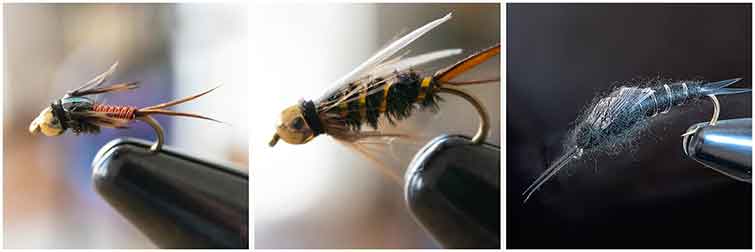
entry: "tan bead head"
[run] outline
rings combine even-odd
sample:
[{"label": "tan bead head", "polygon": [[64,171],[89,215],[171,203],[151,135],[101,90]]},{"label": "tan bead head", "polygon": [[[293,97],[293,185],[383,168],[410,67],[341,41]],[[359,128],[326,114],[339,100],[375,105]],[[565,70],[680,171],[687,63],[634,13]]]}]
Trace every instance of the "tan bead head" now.
[{"label": "tan bead head", "polygon": [[49,136],[56,136],[61,135],[64,131],[60,122],[53,114],[51,109],[52,108],[48,107],[43,110],[40,113],[31,123],[29,127],[29,132],[33,134],[41,131],[44,135]]},{"label": "tan bead head", "polygon": [[276,132],[269,144],[271,147],[275,145],[279,139],[281,139],[290,144],[303,144],[308,142],[316,136],[313,131],[309,126],[304,118],[301,107],[297,105],[294,105],[284,110],[281,114],[281,120],[277,126]]}]

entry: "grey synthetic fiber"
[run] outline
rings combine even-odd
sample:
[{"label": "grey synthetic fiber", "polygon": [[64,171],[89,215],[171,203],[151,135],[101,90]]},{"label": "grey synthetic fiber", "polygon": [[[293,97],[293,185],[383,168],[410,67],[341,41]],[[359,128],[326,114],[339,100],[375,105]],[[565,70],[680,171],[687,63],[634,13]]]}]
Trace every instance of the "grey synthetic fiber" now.
[{"label": "grey synthetic fiber", "polygon": [[[657,78],[617,82],[612,86],[618,86],[609,91],[598,95],[582,110],[574,123],[575,127],[569,131],[564,143],[566,148],[576,146],[583,149],[586,155],[601,153],[613,155],[633,150],[638,139],[648,127],[653,117],[672,107],[697,100],[701,97],[697,94],[702,81],[696,80],[676,80]],[[604,112],[603,116],[604,120],[594,120],[597,112]],[[688,92],[682,92],[681,83],[686,83]],[[607,119],[609,123],[608,127],[602,128],[597,124],[605,123]],[[668,85],[671,92],[667,93],[663,85]],[[620,92],[623,88],[624,92]]]},{"label": "grey synthetic fiber", "polygon": [[567,146],[571,147],[575,146],[589,152],[596,151],[617,152],[623,147],[628,145],[633,137],[638,135],[647,123],[641,123],[645,115],[635,108],[642,100],[647,99],[647,89],[632,87],[625,87],[623,86],[616,89],[606,96],[595,98],[590,104],[578,117],[576,123],[576,127],[569,132]]}]

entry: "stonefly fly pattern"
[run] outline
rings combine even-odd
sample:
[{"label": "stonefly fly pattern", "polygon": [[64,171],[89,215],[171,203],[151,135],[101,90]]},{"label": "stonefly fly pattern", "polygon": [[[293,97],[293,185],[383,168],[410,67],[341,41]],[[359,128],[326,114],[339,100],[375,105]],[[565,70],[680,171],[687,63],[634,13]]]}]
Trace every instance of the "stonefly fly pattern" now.
[{"label": "stonefly fly pattern", "polygon": [[[321,134],[327,134],[374,160],[361,144],[367,139],[406,138],[408,134],[388,134],[379,131],[379,120],[382,116],[392,124],[410,117],[415,110],[423,110],[438,111],[439,93],[448,93],[462,97],[474,105],[481,117],[480,129],[472,141],[477,143],[482,142],[488,131],[488,118],[484,108],[474,97],[454,87],[457,86],[495,82],[499,79],[456,82],[450,80],[500,53],[500,45],[496,45],[471,55],[464,59],[431,75],[424,75],[414,69],[417,66],[461,53],[461,49],[450,49],[437,51],[403,59],[399,57],[392,59],[388,59],[418,38],[451,18],[451,13],[444,17],[429,23],[394,41],[334,83],[333,87],[317,100],[301,100],[300,103],[283,110],[276,132],[268,145],[273,146],[281,139],[290,144],[305,144]],[[364,126],[369,126],[374,130],[364,130]]]},{"label": "stonefly fly pattern", "polygon": [[572,161],[580,158],[586,153],[590,152],[613,151],[624,146],[648,124],[650,119],[658,115],[667,113],[674,107],[686,104],[690,101],[710,96],[715,106],[715,110],[712,122],[717,120],[719,108],[717,95],[730,95],[751,92],[751,88],[726,88],[730,85],[742,79],[730,79],[721,81],[706,83],[699,81],[681,81],[645,87],[633,86],[624,86],[617,88],[605,97],[598,99],[589,106],[577,120],[575,128],[571,130],[565,144],[566,152],[554,162],[526,189],[522,195],[526,195],[524,202],[547,181],[560,170]]},{"label": "stonefly fly pattern", "polygon": [[69,129],[77,135],[84,133],[89,134],[99,133],[101,127],[122,129],[127,128],[132,121],[137,120],[145,122],[155,130],[157,137],[156,142],[150,147],[150,151],[155,152],[161,150],[164,140],[164,132],[161,126],[151,115],[157,115],[180,116],[196,118],[220,122],[211,118],[196,114],[171,111],[164,109],[169,107],[190,101],[206,94],[216,89],[216,87],[201,93],[161,104],[140,108],[122,105],[114,105],[99,103],[87,96],[99,94],[132,90],[138,87],[137,82],[120,83],[107,86],[102,86],[116,69],[119,62],[115,62],[108,70],[76,89],[68,92],[61,98],[53,102],[50,106],[45,108],[32,122],[29,127],[29,131],[33,134],[40,132],[47,136],[59,136]]}]

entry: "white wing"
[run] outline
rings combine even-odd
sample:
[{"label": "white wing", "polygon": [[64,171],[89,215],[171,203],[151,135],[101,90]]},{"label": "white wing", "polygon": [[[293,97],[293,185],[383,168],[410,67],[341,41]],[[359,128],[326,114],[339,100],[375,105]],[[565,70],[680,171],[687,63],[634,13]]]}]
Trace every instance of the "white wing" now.
[{"label": "white wing", "polygon": [[400,72],[407,69],[417,66],[425,64],[433,61],[452,56],[460,54],[462,51],[462,49],[447,49],[428,53],[404,59],[399,60],[399,61],[384,65],[382,65],[373,70],[367,74],[374,77],[381,77],[389,75],[396,71]]},{"label": "white wing", "polygon": [[375,54],[350,72],[333,83],[332,88],[325,93],[322,97],[328,97],[342,85],[349,83],[363,76],[366,72],[392,56],[397,52],[423,35],[451,18],[453,13],[449,13],[444,17],[431,22],[417,29],[393,42]]},{"label": "white wing", "polygon": [[[447,49],[428,53],[403,59],[395,58],[385,62],[369,72],[364,76],[368,76],[372,79],[377,78],[391,79],[396,77],[394,72],[400,72],[410,68],[428,63],[439,59],[456,55],[461,53],[462,49]],[[371,95],[377,92],[384,92],[382,88],[374,88],[386,84],[386,82],[375,82],[365,81],[361,83],[370,84],[362,86],[362,88],[370,90],[365,95]],[[341,100],[335,103],[331,103],[321,111],[326,111],[332,108],[335,104],[352,101],[359,98],[359,96],[354,96],[355,92],[359,92],[364,89],[354,89],[351,93],[347,95]],[[325,99],[329,96],[324,96],[319,99]]]}]

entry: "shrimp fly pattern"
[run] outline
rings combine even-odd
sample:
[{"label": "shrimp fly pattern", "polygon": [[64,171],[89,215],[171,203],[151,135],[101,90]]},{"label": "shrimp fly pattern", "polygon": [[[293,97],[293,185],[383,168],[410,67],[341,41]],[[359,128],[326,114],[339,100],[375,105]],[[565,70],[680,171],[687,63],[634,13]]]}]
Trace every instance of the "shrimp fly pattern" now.
[{"label": "shrimp fly pattern", "polygon": [[33,134],[40,132],[47,136],[59,136],[69,129],[77,135],[82,134],[94,134],[99,133],[101,127],[124,129],[134,120],[139,120],[148,124],[156,131],[157,141],[151,146],[150,151],[155,152],[160,150],[164,141],[164,133],[162,128],[151,115],[161,115],[190,117],[220,122],[214,119],[200,115],[165,110],[165,108],[190,101],[211,92],[217,87],[198,94],[169,102],[141,108],[137,108],[129,106],[102,104],[87,96],[91,95],[131,90],[138,87],[137,82],[121,83],[103,87],[102,86],[117,68],[117,61],[106,71],[75,90],[69,91],[66,95],[52,103],[49,107],[42,110],[29,126],[29,131]]},{"label": "shrimp fly pattern", "polygon": [[[751,88],[729,88],[728,86],[742,79],[732,79],[707,83],[700,81],[681,81],[645,87],[633,86],[624,86],[617,88],[603,98],[598,99],[585,109],[577,121],[575,128],[571,130],[565,144],[566,150],[564,154],[554,162],[524,191],[525,201],[547,181],[572,160],[580,159],[584,153],[613,152],[630,142],[650,119],[668,112],[673,108],[706,97],[712,98],[717,110],[719,105],[715,96],[730,95],[751,92]],[[717,119],[716,113],[713,120]]]},{"label": "shrimp fly pattern", "polygon": [[[381,117],[393,124],[408,118],[417,110],[438,111],[439,93],[448,93],[460,96],[473,104],[480,115],[485,133],[478,132],[477,142],[481,142],[487,132],[487,114],[477,100],[455,87],[465,85],[495,82],[499,79],[459,82],[450,81],[455,77],[499,54],[501,45],[493,45],[431,75],[424,75],[413,68],[426,63],[460,54],[461,49],[446,49],[407,58],[388,59],[418,38],[451,18],[451,14],[429,23],[392,42],[335,83],[332,88],[317,100],[303,100],[283,111],[275,133],[269,145],[273,146],[281,139],[290,144],[304,144],[321,134],[328,134],[340,142],[348,144],[352,147],[359,148],[355,143],[368,138],[401,138],[409,136],[402,134],[387,134],[379,132]],[[373,130],[364,130],[365,125]]]}]

